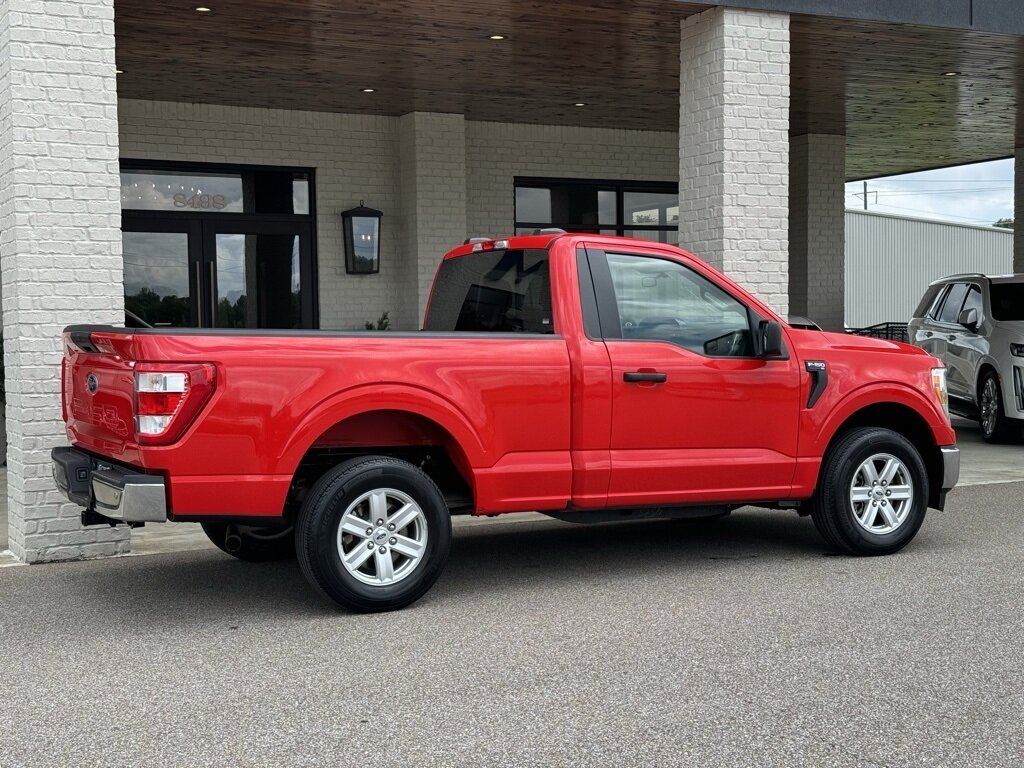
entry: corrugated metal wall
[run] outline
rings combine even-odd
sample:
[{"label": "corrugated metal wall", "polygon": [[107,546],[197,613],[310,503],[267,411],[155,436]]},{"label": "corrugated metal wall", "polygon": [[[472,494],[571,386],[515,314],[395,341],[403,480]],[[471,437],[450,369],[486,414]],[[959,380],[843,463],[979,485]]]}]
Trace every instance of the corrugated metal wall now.
[{"label": "corrugated metal wall", "polygon": [[989,274],[1004,274],[1012,271],[1013,230],[945,223],[848,209],[845,220],[845,319],[847,327],[858,328],[885,322],[907,322],[930,281],[953,273],[978,272]]}]

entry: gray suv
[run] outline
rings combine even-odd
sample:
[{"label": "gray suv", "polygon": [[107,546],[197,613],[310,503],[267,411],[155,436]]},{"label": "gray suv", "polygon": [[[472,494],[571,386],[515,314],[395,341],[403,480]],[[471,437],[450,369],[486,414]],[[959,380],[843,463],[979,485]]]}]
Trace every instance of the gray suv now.
[{"label": "gray suv", "polygon": [[947,277],[930,284],[908,325],[908,336],[911,342],[945,362],[951,411],[965,417],[979,420],[986,442],[1003,442],[1020,439],[1024,419],[1024,274],[1001,276],[965,274]]}]

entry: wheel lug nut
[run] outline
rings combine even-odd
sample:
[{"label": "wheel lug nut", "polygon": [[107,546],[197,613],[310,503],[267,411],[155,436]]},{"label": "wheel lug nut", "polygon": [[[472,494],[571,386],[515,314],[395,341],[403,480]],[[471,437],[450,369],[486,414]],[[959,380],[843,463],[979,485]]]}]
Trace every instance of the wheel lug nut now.
[{"label": "wheel lug nut", "polygon": [[389,531],[394,531],[396,526],[392,523],[387,526],[387,527]]},{"label": "wheel lug nut", "polygon": [[389,540],[389,544],[394,545],[397,543],[397,539],[395,537],[391,537]]},{"label": "wheel lug nut", "polygon": [[884,488],[887,484],[887,481],[882,481],[882,485]]},{"label": "wheel lug nut", "polygon": [[379,549],[379,553],[381,554],[385,554],[387,550],[388,549],[384,546],[380,546]]},{"label": "wheel lug nut", "polygon": [[373,528],[372,527],[368,527],[366,530],[366,535],[368,536],[372,534],[373,530]]},{"label": "wheel lug nut", "polygon": [[376,525],[378,526],[382,526],[384,523],[383,519],[379,519],[376,521]]},{"label": "wheel lug nut", "polygon": [[374,546],[373,542],[368,542],[368,549],[372,550],[374,547]]},{"label": "wheel lug nut", "polygon": [[886,497],[891,496],[891,490],[886,490]]}]

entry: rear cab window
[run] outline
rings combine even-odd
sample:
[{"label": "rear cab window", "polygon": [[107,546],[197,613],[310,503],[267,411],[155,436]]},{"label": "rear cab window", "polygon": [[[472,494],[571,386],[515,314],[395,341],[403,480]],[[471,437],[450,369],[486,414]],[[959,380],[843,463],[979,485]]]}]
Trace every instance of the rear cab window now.
[{"label": "rear cab window", "polygon": [[448,259],[443,262],[436,278],[424,327],[425,331],[548,334],[554,334],[548,251],[543,249],[481,251]]}]

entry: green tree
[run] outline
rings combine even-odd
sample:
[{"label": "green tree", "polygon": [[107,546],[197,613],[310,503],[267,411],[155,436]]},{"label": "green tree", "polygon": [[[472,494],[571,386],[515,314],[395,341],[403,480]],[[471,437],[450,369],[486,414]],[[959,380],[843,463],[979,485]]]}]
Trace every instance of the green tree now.
[{"label": "green tree", "polygon": [[1014,229],[1014,219],[1010,218],[1002,218],[994,222],[992,226],[997,227],[1009,229]]}]

